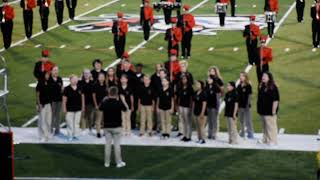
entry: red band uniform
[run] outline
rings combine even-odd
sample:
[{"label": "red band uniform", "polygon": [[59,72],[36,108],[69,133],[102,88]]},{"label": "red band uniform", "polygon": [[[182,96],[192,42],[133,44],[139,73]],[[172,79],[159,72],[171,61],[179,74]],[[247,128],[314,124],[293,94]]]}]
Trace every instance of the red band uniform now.
[{"label": "red band uniform", "polygon": [[120,12],[117,13],[118,19],[115,21],[114,22],[112,28],[112,32],[114,36],[114,42],[115,50],[117,58],[121,58],[123,54],[125,51],[126,38],[126,34],[128,31],[128,23],[123,20],[123,18],[124,14]]},{"label": "red band uniform", "polygon": [[258,48],[257,49],[257,55],[255,64],[256,66],[256,70],[258,81],[259,82],[261,82],[262,74],[265,72],[269,72],[269,62],[273,61],[272,48],[266,46],[266,44],[268,37],[266,36],[261,36],[260,40],[261,44],[262,45]]},{"label": "red band uniform", "polygon": [[193,27],[195,27],[195,20],[194,16],[190,13],[188,11],[190,10],[190,6],[188,5],[184,5],[183,8],[186,13],[182,14],[179,19],[179,27],[181,27],[183,33],[182,44],[182,55],[185,59],[190,58],[191,54],[191,43],[193,35]]},{"label": "red band uniform", "polygon": [[61,25],[63,21],[63,17],[64,5],[64,0],[55,0],[55,9],[57,21],[58,24]]},{"label": "red band uniform", "polygon": [[[279,10],[279,4],[278,0],[265,0],[265,4],[264,11],[275,12],[277,14]],[[270,38],[272,38],[274,33],[275,23],[276,22],[270,22],[266,23],[268,24],[268,33]]]},{"label": "red band uniform", "polygon": [[[170,82],[174,82],[177,75],[180,71],[180,69],[179,60],[177,59],[173,61],[171,59],[169,60],[165,63],[165,69],[167,70],[170,80]],[[174,56],[177,57],[178,55],[178,54],[177,50],[173,49],[171,49],[170,52],[170,56]]]},{"label": "red band uniform", "polygon": [[143,29],[144,33],[144,39],[147,41],[149,39],[151,27],[154,23],[154,18],[153,9],[150,5],[150,0],[145,0],[144,3],[141,8],[140,17],[140,23]]},{"label": "red band uniform", "polygon": [[3,37],[3,42],[5,49],[7,49],[11,46],[12,38],[13,24],[13,20],[15,17],[15,13],[13,7],[12,7],[9,5],[7,0],[4,0],[3,3],[4,3],[2,7],[1,8],[1,12],[0,16],[1,22],[1,30]]},{"label": "red band uniform", "polygon": [[[226,12],[222,13],[223,12],[219,13],[218,12],[220,25],[222,28],[225,24],[225,22]],[[217,3],[229,4],[229,0],[216,0],[216,4]]]},{"label": "red band uniform", "polygon": [[53,67],[56,65],[53,63],[48,59],[49,55],[49,51],[47,50],[43,50],[42,53],[42,59],[35,63],[34,70],[34,72],[33,73],[35,78],[39,81],[43,79],[45,75],[46,72],[51,72]]},{"label": "red band uniform", "polygon": [[20,2],[20,6],[23,10],[23,17],[25,30],[25,34],[28,39],[31,38],[32,34],[33,24],[33,9],[36,8],[37,4],[36,5],[36,0],[21,0]]},{"label": "red band uniform", "polygon": [[48,27],[48,23],[49,15],[50,12],[49,7],[51,4],[51,0],[37,0],[37,4],[39,7],[39,11],[41,22],[41,26],[43,31],[47,31]]},{"label": "red band uniform", "polygon": [[179,44],[182,40],[182,33],[181,28],[177,27],[176,28],[177,18],[171,18],[172,28],[167,29],[166,31],[165,40],[168,41],[168,56],[170,56],[170,51],[171,49],[175,49],[177,52],[177,57],[179,54]]},{"label": "red band uniform", "polygon": [[255,19],[255,16],[250,16],[250,21],[251,23],[245,26],[244,33],[243,31],[243,36],[246,40],[246,44],[248,56],[248,60],[250,64],[253,64],[255,60],[255,54],[257,47],[258,42],[258,38],[260,35],[261,34],[259,26],[254,23]]}]

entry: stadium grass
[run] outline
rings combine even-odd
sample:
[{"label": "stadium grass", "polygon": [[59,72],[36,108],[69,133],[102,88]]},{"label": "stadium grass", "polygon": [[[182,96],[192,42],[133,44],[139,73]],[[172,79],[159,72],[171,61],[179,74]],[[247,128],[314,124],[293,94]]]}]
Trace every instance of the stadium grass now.
[{"label": "stadium grass", "polygon": [[[72,73],[80,74],[82,69],[90,66],[92,59],[99,57],[104,61],[105,66],[111,63],[115,58],[114,50],[107,49],[113,45],[111,32],[83,33],[77,33],[68,30],[67,25],[82,23],[74,21],[27,42],[22,46],[15,47],[1,54],[9,61],[10,85],[9,107],[13,125],[20,125],[36,114],[34,89],[28,87],[28,84],[35,81],[32,75],[33,66],[40,53],[40,49],[33,47],[38,44],[43,44],[52,51],[51,59],[59,65],[61,70],[61,75],[65,77]],[[320,79],[316,76],[319,70],[314,68],[318,65],[319,52],[311,53],[311,42],[310,23],[308,15],[310,3],[306,4],[305,21],[302,25],[295,22],[295,12],[291,13],[288,19],[280,29],[276,39],[269,44],[274,48],[275,61],[271,64],[271,68],[280,87],[281,95],[281,108],[279,120],[279,126],[285,128],[290,133],[315,133],[319,124],[316,118],[320,115],[317,110],[320,106],[318,101],[319,95],[316,90]],[[194,36],[193,43],[193,54],[190,63],[190,70],[194,75],[196,79],[204,79],[209,66],[216,65],[220,68],[225,81],[236,80],[239,73],[247,66],[247,56],[244,41],[240,31],[218,31],[217,36]],[[155,63],[166,61],[166,44],[163,39],[165,35],[161,34],[148,43],[145,48],[140,49],[132,55],[132,61],[136,63],[141,62],[145,64],[145,73],[153,73]],[[129,13],[138,13],[139,0],[133,2],[128,0],[121,1],[90,14],[87,16],[94,16],[106,13],[115,13],[119,10]],[[238,13],[245,14],[260,13],[263,5],[257,0],[247,2],[239,2]],[[127,41],[127,50],[142,41],[142,34],[130,32]],[[194,11],[194,14],[201,14],[212,13],[213,5],[211,1]],[[293,1],[289,0],[282,0],[280,8],[280,13],[278,19],[286,12]],[[255,112],[255,98],[253,104],[254,123],[256,130],[260,132],[260,122]],[[256,87],[255,69],[250,72],[252,81]],[[185,1],[192,5],[199,4],[201,0]],[[84,50],[84,45],[91,45],[92,49]],[[283,51],[286,46],[291,49],[288,54]],[[52,13],[50,23],[55,23],[55,18]],[[58,49],[61,44],[67,45],[64,49]],[[85,7],[79,6],[79,11],[85,11]],[[214,51],[208,52],[209,47],[215,47]],[[160,46],[164,47],[164,51],[157,51]],[[233,47],[238,47],[239,51],[234,52]],[[252,8],[252,4],[256,4],[258,8]],[[222,131],[226,126],[222,122]],[[121,4],[128,4],[122,8]],[[40,27],[39,22],[34,25]],[[225,122],[222,116],[220,121]]]},{"label": "stadium grass", "polygon": [[[41,145],[21,144],[15,146],[15,156],[19,159],[28,156],[30,159],[19,160],[15,160],[15,177],[76,177],[99,178],[119,178],[142,179],[213,179],[220,180],[231,179],[238,179],[249,180],[257,179],[262,180],[279,179],[302,180],[315,179],[316,168],[315,153],[305,152],[293,152],[273,151],[221,149],[195,148],[167,147],[150,147],[142,146],[138,147],[126,146],[122,146],[123,154],[123,160],[127,163],[127,167],[120,169],[115,168],[113,163],[111,168],[104,168],[104,146],[100,145]],[[112,156],[112,164],[115,160]]]}]

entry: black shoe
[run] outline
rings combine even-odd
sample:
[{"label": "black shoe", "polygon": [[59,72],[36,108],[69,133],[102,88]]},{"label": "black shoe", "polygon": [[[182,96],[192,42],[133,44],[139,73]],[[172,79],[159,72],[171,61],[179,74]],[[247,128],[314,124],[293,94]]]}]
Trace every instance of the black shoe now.
[{"label": "black shoe", "polygon": [[178,133],[177,136],[178,137],[182,136],[183,134],[182,133]]},{"label": "black shoe", "polygon": [[199,142],[199,144],[205,144],[206,143],[204,139],[200,139]]},{"label": "black shoe", "polygon": [[101,134],[99,133],[97,133],[97,138],[101,138]]},{"label": "black shoe", "polygon": [[185,142],[190,142],[191,140],[191,138],[186,138]]},{"label": "black shoe", "polygon": [[183,141],[185,142],[187,139],[188,138],[184,137],[180,140]]}]

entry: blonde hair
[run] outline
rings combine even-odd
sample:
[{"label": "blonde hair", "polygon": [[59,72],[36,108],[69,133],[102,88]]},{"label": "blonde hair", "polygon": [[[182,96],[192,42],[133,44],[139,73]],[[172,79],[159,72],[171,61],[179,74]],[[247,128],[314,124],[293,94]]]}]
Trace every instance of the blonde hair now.
[{"label": "blonde hair", "polygon": [[215,73],[215,76],[222,80],[222,76],[221,75],[218,67],[216,66],[211,66],[210,68],[209,66],[208,73],[208,77],[210,75],[212,74],[210,74],[213,69]]},{"label": "blonde hair", "polygon": [[244,84],[247,85],[251,84],[251,82],[250,82],[248,73],[247,73],[243,71],[239,73],[241,74],[245,77]]},{"label": "blonde hair", "polygon": [[183,60],[179,61],[179,63],[180,67],[182,65],[186,65],[184,66],[188,67],[188,62],[184,60]]}]

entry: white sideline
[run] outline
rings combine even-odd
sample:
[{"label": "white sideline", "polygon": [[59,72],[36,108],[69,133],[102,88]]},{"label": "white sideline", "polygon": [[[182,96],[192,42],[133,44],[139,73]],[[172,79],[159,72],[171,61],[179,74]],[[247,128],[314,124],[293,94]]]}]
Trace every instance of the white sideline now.
[{"label": "white sideline", "polygon": [[[109,2],[99,6],[95,8],[81,14],[75,17],[75,19],[86,15],[98,10],[102,9],[103,8],[111,5],[121,0],[113,0]],[[13,43],[10,48],[20,45],[20,44],[25,42],[29,40],[29,39],[25,38],[23,39]],[[29,38],[32,39],[45,33],[44,31],[41,31],[37,33],[31,36],[33,37]],[[60,27],[61,26],[57,24],[49,28],[48,29],[46,32],[50,31],[58,27]],[[62,25],[67,23],[72,21],[70,20],[72,19],[67,19],[69,20],[63,21]],[[2,52],[6,50],[7,49],[4,48],[0,49],[0,52]]]},{"label": "white sideline", "polygon": [[[15,179],[20,180],[115,180],[115,178],[110,179],[102,178],[77,178],[61,177],[15,177]],[[137,179],[121,179],[124,180],[139,180]]]},{"label": "white sideline", "polygon": [[[274,31],[274,35],[278,31],[280,27],[284,22],[290,14],[295,7],[296,3],[295,0],[294,2],[289,8],[282,18],[280,20],[278,24],[275,28]],[[249,64],[245,69],[245,72],[248,73],[249,73],[253,66]],[[225,102],[223,101],[220,107],[219,112],[220,113],[224,110],[225,106]],[[266,43],[267,45],[271,42],[272,38],[269,38],[269,36]],[[236,84],[239,84],[239,78],[236,82]]]},{"label": "white sideline", "polygon": [[[148,41],[143,41],[128,52],[130,54],[132,54],[133,53],[146,44],[151,40],[160,34],[162,33],[159,32],[157,32],[155,33],[150,36]],[[24,124],[22,127],[26,127],[33,123],[34,122],[38,119],[38,116],[37,115],[35,116]],[[195,10],[201,6],[209,1],[210,0],[204,0],[198,4],[192,8],[191,7],[190,12],[194,11]],[[120,59],[116,59],[116,60],[105,68],[106,71],[107,69],[116,65],[120,62]],[[114,1],[118,1],[120,0],[116,0]]]}]

